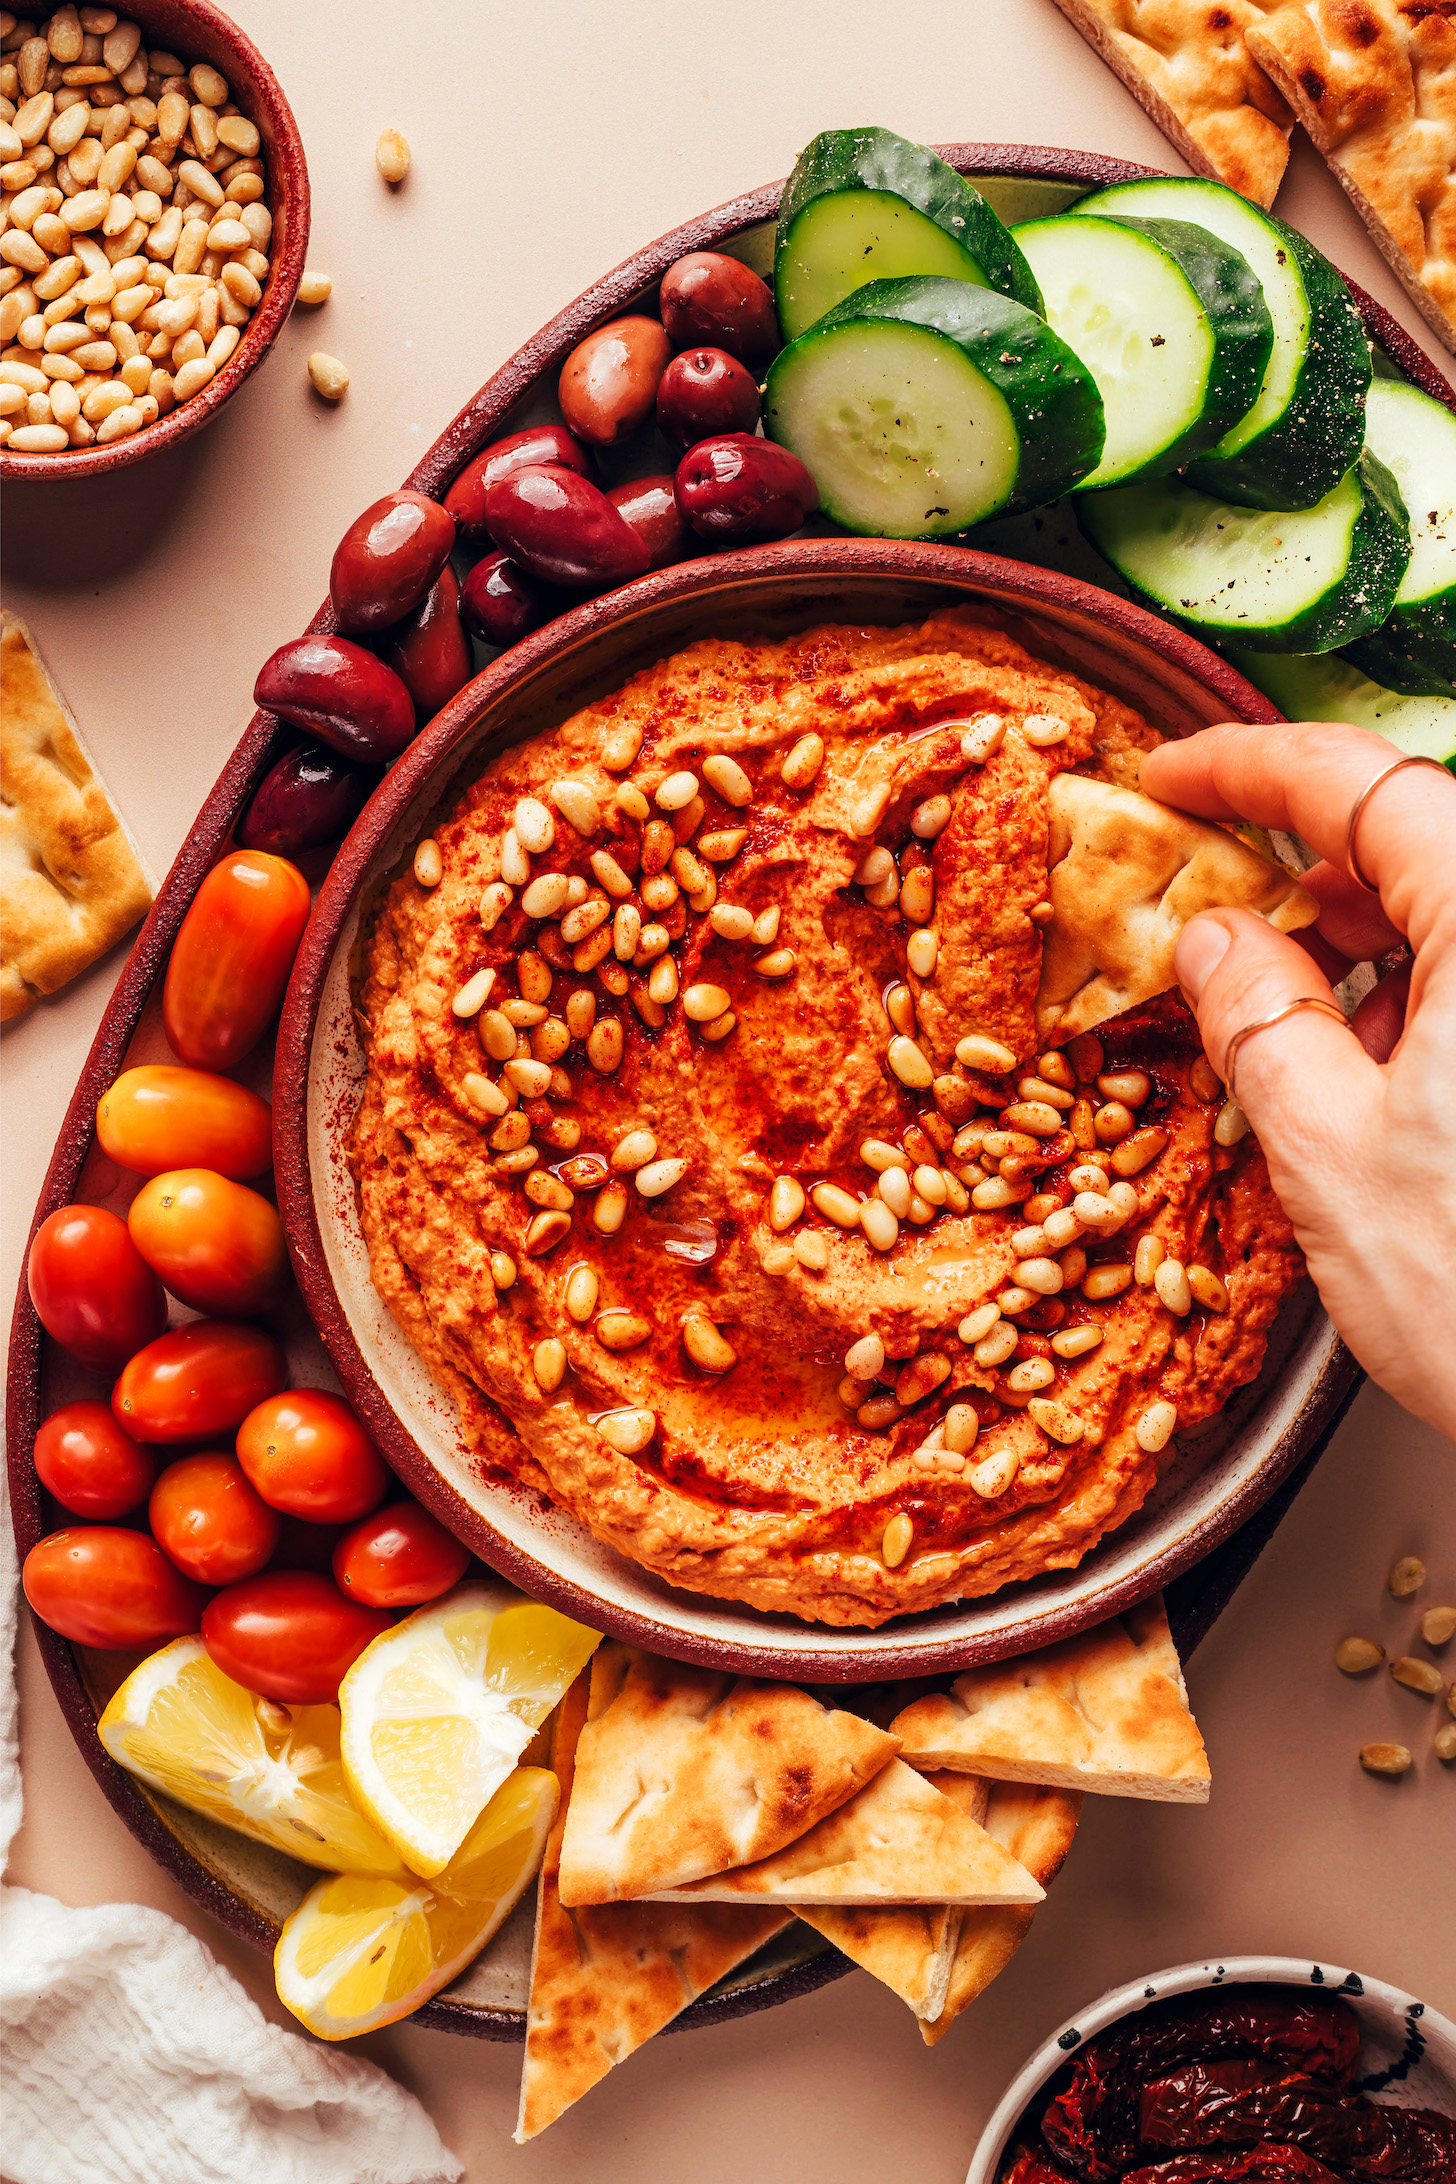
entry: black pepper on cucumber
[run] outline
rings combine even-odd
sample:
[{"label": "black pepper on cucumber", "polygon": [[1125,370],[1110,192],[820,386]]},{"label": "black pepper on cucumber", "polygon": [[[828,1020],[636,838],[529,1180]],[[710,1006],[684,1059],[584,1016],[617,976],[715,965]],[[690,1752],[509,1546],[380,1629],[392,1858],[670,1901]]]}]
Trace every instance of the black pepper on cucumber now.
[{"label": "black pepper on cucumber", "polygon": [[816,479],[824,511],[851,531],[889,537],[932,537],[961,532],[994,514],[1055,499],[1097,465],[1103,445],[1103,410],[1094,379],[1058,335],[1027,307],[992,290],[942,277],[873,282],[847,296],[781,352],[768,372],[763,413],[765,432],[798,454]]},{"label": "black pepper on cucumber", "polygon": [[1221,184],[1199,179],[1154,178],[1111,186],[1078,202],[1077,217],[1172,219],[1194,222],[1245,257],[1260,283],[1273,323],[1273,344],[1256,401],[1197,465],[1193,482],[1224,501],[1265,509],[1309,508],[1324,500],[1352,467],[1364,441],[1364,399],[1372,378],[1369,345],[1358,313],[1339,273],[1303,237]]},{"label": "black pepper on cucumber", "polygon": [[1406,694],[1456,696],[1456,418],[1447,407],[1407,382],[1376,378],[1367,398],[1366,445],[1394,476],[1408,508],[1413,552],[1387,623],[1349,649],[1351,662],[1379,683]]},{"label": "black pepper on cucumber", "polygon": [[1313,508],[1280,512],[1254,510],[1222,502],[1177,479],[1150,480],[1084,496],[1077,502],[1079,519],[1091,541],[1127,582],[1153,603],[1202,636],[1259,651],[1317,653],[1347,645],[1381,625],[1390,611],[1411,555],[1406,511],[1392,476],[1366,451],[1335,488]]},{"label": "black pepper on cucumber", "polygon": [[1102,459],[1077,490],[1086,490],[1177,469],[1214,446],[1257,399],[1273,345],[1273,326],[1258,280],[1241,254],[1189,220],[1089,217],[1065,213],[1019,225],[1014,231],[1041,288],[1045,318],[1093,374],[1104,404],[1106,435]]},{"label": "black pepper on cucumber", "polygon": [[931,274],[997,290],[1036,310],[1041,308],[1036,282],[1011,234],[975,188],[932,152],[881,128],[865,128],[820,133],[802,152],[783,193],[778,219],[774,273],[775,301],[785,339],[793,340],[848,294],[869,282]]}]

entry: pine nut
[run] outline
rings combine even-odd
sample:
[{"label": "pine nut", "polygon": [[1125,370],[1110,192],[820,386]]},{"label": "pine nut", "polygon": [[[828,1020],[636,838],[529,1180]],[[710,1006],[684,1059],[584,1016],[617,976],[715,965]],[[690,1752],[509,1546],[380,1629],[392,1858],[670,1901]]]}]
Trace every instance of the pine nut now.
[{"label": "pine nut", "polygon": [[1225,1284],[1208,1269],[1194,1263],[1187,1268],[1187,1280],[1193,1298],[1208,1311],[1220,1314],[1227,1312],[1230,1300]]},{"label": "pine nut", "polygon": [[914,1195],[909,1177],[903,1167],[888,1168],[879,1175],[876,1186],[876,1194],[898,1220],[908,1217]]},{"label": "pine nut", "polygon": [[702,762],[702,776],[724,801],[736,808],[742,808],[751,802],[753,794],[752,782],[742,767],[731,757],[725,754],[712,754]]},{"label": "pine nut", "polygon": [[1004,740],[1007,723],[1002,716],[987,712],[972,719],[965,729],[961,739],[960,750],[962,758],[973,764],[984,764],[1000,747]]},{"label": "pine nut", "polygon": [[737,1355],[716,1325],[703,1311],[695,1310],[688,1313],[683,1322],[683,1343],[690,1357],[701,1369],[715,1373],[727,1372],[737,1363]]},{"label": "pine nut", "polygon": [[1223,1092],[1223,1085],[1205,1054],[1200,1053],[1191,1064],[1189,1075],[1189,1088],[1198,1100],[1206,1104],[1220,1098]]},{"label": "pine nut", "polygon": [[806,787],[814,780],[822,766],[825,754],[824,740],[816,733],[810,733],[799,739],[792,747],[784,759],[781,776],[786,786],[796,789]]},{"label": "pine nut", "polygon": [[1139,1286],[1146,1287],[1151,1286],[1158,1268],[1164,1263],[1166,1256],[1165,1246],[1157,1235],[1149,1232],[1139,1238],[1135,1249],[1134,1260],[1134,1279]]},{"label": "pine nut", "polygon": [[1054,1383],[1056,1377],[1055,1369],[1047,1359],[1035,1355],[1015,1365],[1007,1377],[1007,1384],[1014,1392],[1021,1393],[1035,1392]]},{"label": "pine nut", "polygon": [[[1138,1129],[1115,1145],[1110,1158],[1110,1166],[1116,1175],[1125,1178],[1140,1172],[1164,1151],[1168,1142],[1168,1132],[1154,1126]],[[1097,1126],[1101,1129],[1100,1118]]]},{"label": "pine nut", "polygon": [[306,306],[315,307],[327,301],[331,294],[332,284],[330,276],[310,268],[303,275],[299,285],[298,300]]},{"label": "pine nut", "polygon": [[1425,1584],[1427,1577],[1426,1566],[1418,1556],[1408,1556],[1400,1559],[1392,1566],[1387,1579],[1387,1589],[1393,1598],[1409,1598]]},{"label": "pine nut", "polygon": [[817,1210],[842,1230],[854,1228],[859,1225],[859,1201],[841,1187],[827,1183],[815,1185],[810,1194],[811,1200]]},{"label": "pine nut", "polygon": [[1016,1269],[1020,1285],[1041,1295],[1055,1295],[1064,1287],[1064,1275],[1061,1266],[1050,1257],[1036,1256],[1023,1261]]},{"label": "pine nut", "polygon": [[912,833],[921,839],[936,839],[949,823],[952,808],[950,798],[942,793],[923,802],[912,810],[910,823]]},{"label": "pine nut", "polygon": [[1073,1359],[1087,1354],[1100,1345],[1104,1338],[1104,1330],[1098,1325],[1083,1325],[1055,1332],[1050,1339],[1053,1352],[1062,1359]]},{"label": "pine nut", "polygon": [[1391,1677],[1404,1686],[1428,1697],[1436,1696],[1442,1688],[1443,1679],[1439,1670],[1431,1663],[1412,1656],[1399,1656],[1390,1663]]},{"label": "pine nut", "polygon": [[1082,1282],[1082,1294],[1092,1301],[1105,1301],[1121,1293],[1130,1285],[1133,1269],[1127,1264],[1104,1264],[1089,1269]]},{"label": "pine nut", "polygon": [[536,1345],[532,1355],[532,1367],[538,1384],[544,1394],[551,1395],[560,1385],[566,1370],[567,1358],[564,1346],[557,1338],[546,1338]]},{"label": "pine nut", "polygon": [[1061,1128],[1061,1118],[1056,1108],[1038,1100],[1013,1102],[1003,1113],[1008,1128],[1042,1138],[1058,1135]]},{"label": "pine nut", "polygon": [[1050,1439],[1063,1446],[1072,1446],[1083,1438],[1085,1429],[1082,1421],[1067,1410],[1064,1405],[1044,1398],[1034,1397],[1027,1403],[1027,1411],[1035,1423]]},{"label": "pine nut", "polygon": [[[793,1257],[810,1272],[823,1272],[828,1264],[828,1246],[825,1237],[819,1231],[803,1231],[795,1238],[793,1246]],[[764,1265],[768,1269],[768,1254],[765,1254]],[[784,1247],[772,1247],[777,1250]]]},{"label": "pine nut", "polygon": [[885,997],[885,1007],[891,1022],[897,1031],[907,1038],[913,1037],[916,1022],[913,996],[908,988],[902,984],[896,984]]},{"label": "pine nut", "polygon": [[934,975],[937,963],[939,946],[938,936],[933,930],[922,928],[911,934],[907,943],[907,960],[910,970],[923,979],[929,979]]},{"label": "pine nut", "polygon": [[676,1186],[686,1173],[689,1165],[687,1158],[675,1157],[652,1162],[638,1170],[634,1179],[637,1190],[644,1197],[654,1198],[664,1195]]},{"label": "pine nut", "polygon": [[960,1322],[958,1329],[959,1340],[968,1345],[975,1344],[985,1337],[1000,1318],[1000,1308],[996,1303],[989,1301],[977,1307]]},{"label": "pine nut", "polygon": [[388,128],[381,133],[375,146],[375,163],[380,176],[390,185],[398,185],[404,180],[409,170],[411,158],[409,145],[401,132],[395,128]]},{"label": "pine nut", "polygon": [[1019,1338],[1017,1329],[1009,1322],[999,1319],[986,1334],[974,1343],[972,1351],[974,1362],[979,1366],[990,1369],[997,1367],[1011,1357],[1018,1346]]},{"label": "pine nut", "polygon": [[1160,1301],[1166,1309],[1181,1317],[1187,1315],[1191,1309],[1192,1291],[1186,1270],[1180,1262],[1168,1256],[1155,1268],[1152,1285]]},{"label": "pine nut", "polygon": [[308,375],[316,391],[329,401],[339,401],[347,390],[349,383],[349,371],[339,360],[321,351],[310,354],[307,365]]},{"label": "pine nut", "polygon": [[1422,1638],[1429,1645],[1437,1648],[1444,1647],[1456,1634],[1456,1607],[1442,1605],[1430,1608],[1423,1614],[1420,1624]]},{"label": "pine nut", "polygon": [[97,428],[96,436],[97,444],[106,444],[116,439],[129,436],[140,428],[144,421],[141,410],[133,403],[125,403],[110,411]]},{"label": "pine nut", "polygon": [[914,1169],[911,1180],[914,1188],[924,1200],[933,1206],[944,1205],[946,1196],[945,1185],[938,1168],[922,1163]]},{"label": "pine nut", "polygon": [[36,425],[26,424],[12,431],[6,445],[19,452],[52,452],[69,445],[67,429],[53,423]]},{"label": "pine nut", "polygon": [[905,1560],[913,1543],[914,1531],[912,1520],[905,1512],[899,1512],[891,1518],[884,1531],[881,1546],[881,1554],[885,1566],[890,1569],[896,1568]]},{"label": "pine nut", "polygon": [[1034,713],[1025,716],[1022,725],[1022,733],[1026,741],[1036,747],[1048,747],[1064,739],[1070,730],[1070,723],[1060,717],[1046,713]]},{"label": "pine nut", "polygon": [[493,1284],[499,1290],[505,1290],[513,1285],[517,1277],[517,1267],[513,1258],[503,1251],[494,1251],[489,1258]]},{"label": "pine nut", "polygon": [[1447,1764],[1456,1761],[1456,1721],[1444,1725],[1437,1731],[1433,1741],[1433,1749],[1437,1758]]},{"label": "pine nut", "polygon": [[1365,1674],[1377,1667],[1385,1658],[1385,1649],[1377,1643],[1358,1636],[1351,1636],[1341,1641],[1335,1651],[1335,1664],[1342,1672],[1351,1676]]},{"label": "pine nut", "polygon": [[903,915],[917,926],[924,925],[930,917],[934,903],[934,880],[932,867],[926,865],[913,867],[903,878],[899,891],[899,904]]},{"label": "pine nut", "polygon": [[887,1061],[892,1072],[901,1083],[912,1089],[928,1089],[933,1080],[934,1072],[928,1059],[912,1039],[902,1034],[892,1039],[887,1050]]},{"label": "pine nut", "polygon": [[1230,1098],[1223,1105],[1216,1119],[1213,1134],[1215,1143],[1222,1148],[1230,1148],[1237,1143],[1247,1134],[1249,1127],[1247,1118],[1236,1100]]},{"label": "pine nut", "polygon": [[980,1498],[988,1500],[1001,1498],[1013,1485],[1020,1467],[1020,1458],[1012,1448],[1004,1448],[990,1454],[966,1473],[966,1482]]},{"label": "pine nut", "polygon": [[667,1007],[677,997],[679,984],[676,963],[670,955],[665,955],[653,964],[647,980],[647,991],[650,999],[661,1006]]},{"label": "pine nut", "polygon": [[205,355],[192,358],[181,366],[174,377],[174,392],[178,402],[184,402],[207,386],[215,376],[215,368]]},{"label": "pine nut", "polygon": [[1135,1423],[1135,1437],[1140,1448],[1149,1453],[1158,1453],[1167,1445],[1177,1425],[1177,1415],[1175,1407],[1167,1401],[1157,1401],[1146,1408]]},{"label": "pine nut", "polygon": [[1371,1773],[1393,1776],[1403,1775],[1413,1764],[1412,1755],[1408,1748],[1401,1744],[1385,1742],[1374,1742],[1361,1747],[1358,1757],[1362,1768]]}]

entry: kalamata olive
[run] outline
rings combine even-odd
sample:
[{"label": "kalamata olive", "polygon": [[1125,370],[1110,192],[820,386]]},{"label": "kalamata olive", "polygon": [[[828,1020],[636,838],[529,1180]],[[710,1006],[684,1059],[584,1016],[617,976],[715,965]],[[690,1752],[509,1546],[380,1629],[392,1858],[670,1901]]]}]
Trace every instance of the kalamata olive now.
[{"label": "kalamata olive", "polygon": [[462,591],[461,612],[468,627],[487,645],[506,647],[553,617],[568,602],[497,549],[483,558],[468,573]]},{"label": "kalamata olive", "polygon": [[696,549],[696,542],[677,505],[672,474],[665,474],[628,481],[609,490],[608,498],[646,545],[650,555],[649,568],[657,569],[685,559]]},{"label": "kalamata olive", "polygon": [[435,581],[455,542],[454,517],[440,504],[417,492],[401,491],[383,496],[355,519],[338,544],[331,567],[330,596],[339,629],[350,634],[374,634],[412,612]]},{"label": "kalamata olive", "polygon": [[393,759],[411,741],[416,731],[414,707],[408,691],[398,675],[373,654],[347,639],[332,635],[311,635],[283,644],[264,665],[255,683],[254,702],[314,735],[345,756],[371,765]]},{"label": "kalamata olive", "polygon": [[382,656],[404,683],[411,696],[420,724],[430,720],[463,686],[474,671],[471,647],[460,617],[460,587],[453,568],[447,563],[420,604],[390,635]]},{"label": "kalamata olive", "polygon": [[648,548],[601,490],[574,472],[551,466],[533,466],[512,473],[489,489],[486,499],[486,520],[493,539],[531,574],[569,590],[598,592],[614,588],[644,573],[651,561]]},{"label": "kalamata olive", "polygon": [[817,488],[809,471],[793,453],[773,442],[742,433],[706,438],[688,451],[675,471],[674,488],[679,505],[695,532],[716,544],[735,545],[782,538],[795,531],[818,506]]},{"label": "kalamata olive", "polygon": [[710,435],[739,432],[753,433],[761,415],[758,385],[742,363],[722,349],[700,347],[686,351],[673,359],[659,384],[656,406],[657,423],[663,434],[685,448]]},{"label": "kalamata olive", "polygon": [[589,335],[570,353],[561,371],[557,396],[563,416],[573,434],[595,446],[615,445],[640,427],[652,413],[659,383],[673,350],[661,324],[644,316],[630,316],[614,321]]},{"label": "kalamata olive", "polygon": [[318,743],[305,743],[286,753],[263,778],[237,829],[239,847],[287,857],[343,839],[379,777],[373,772],[352,764]]},{"label": "kalamata olive", "polygon": [[678,259],[662,278],[659,309],[674,351],[701,346],[717,346],[751,366],[767,363],[779,350],[781,339],[771,292],[762,279],[737,260],[719,253],[695,252]]},{"label": "kalamata olive", "polygon": [[545,464],[573,470],[592,480],[595,468],[590,453],[562,426],[540,425],[503,437],[487,447],[466,466],[447,492],[443,506],[454,516],[462,539],[478,541],[487,538],[483,501],[490,486],[517,468]]}]

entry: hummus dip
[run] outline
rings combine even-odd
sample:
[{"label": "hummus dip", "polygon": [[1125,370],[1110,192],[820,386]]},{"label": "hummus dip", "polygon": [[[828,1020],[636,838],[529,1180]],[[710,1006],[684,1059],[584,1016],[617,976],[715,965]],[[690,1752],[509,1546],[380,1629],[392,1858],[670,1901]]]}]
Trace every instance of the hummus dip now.
[{"label": "hummus dip", "polygon": [[1303,1264],[1257,1148],[1225,1101],[1182,1000],[1167,993],[1042,1054],[1034,1017],[1048,900],[1049,787],[1065,768],[1130,788],[1158,733],[1123,703],[1030,653],[986,616],[963,608],[900,628],[820,627],[783,644],[701,641],[485,768],[386,891],[368,931],[357,1000],[369,1070],[350,1146],[375,1284],[389,1308],[455,1403],[481,1467],[542,1491],[603,1540],[672,1584],[829,1624],[867,1626],[1076,1563],[1143,1502],[1181,1429],[1206,1418],[1258,1371],[1277,1304]]}]

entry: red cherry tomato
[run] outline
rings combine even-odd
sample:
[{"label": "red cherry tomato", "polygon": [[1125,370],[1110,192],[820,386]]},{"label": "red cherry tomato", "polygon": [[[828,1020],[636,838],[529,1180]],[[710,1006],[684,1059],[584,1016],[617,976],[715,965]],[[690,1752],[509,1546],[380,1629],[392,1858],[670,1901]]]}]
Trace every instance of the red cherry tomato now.
[{"label": "red cherry tomato", "polygon": [[259,1402],[285,1385],[288,1373],[282,1349],[260,1327],[219,1320],[201,1320],[168,1332],[129,1360],[112,1390],[112,1412],[136,1439],[150,1443],[178,1444],[213,1439],[232,1431]]},{"label": "red cherry tomato", "polygon": [[325,1390],[293,1389],[264,1401],[241,1422],[236,1439],[238,1457],[253,1487],[271,1507],[317,1522],[353,1522],[377,1507],[392,1482],[391,1474],[351,1408],[339,1397]]},{"label": "red cherry tomato", "polygon": [[101,1098],[97,1112],[97,1137],[104,1153],[121,1168],[150,1177],[181,1167],[204,1167],[238,1181],[266,1172],[271,1164],[271,1112],[259,1096],[229,1079],[209,1072],[163,1064],[141,1066],[125,1071]]},{"label": "red cherry tomato", "polygon": [[248,1689],[291,1706],[336,1702],[341,1678],[366,1646],[394,1623],[389,1613],[345,1598],[327,1577],[309,1572],[275,1572],[248,1579],[215,1596],[203,1612],[201,1630],[208,1653],[223,1673]]},{"label": "red cherry tomato", "polygon": [[71,1205],[51,1214],[36,1232],[28,1259],[29,1292],[38,1316],[53,1339],[84,1364],[109,1373],[118,1370],[133,1353],[162,1333],[166,1323],[166,1301],[161,1282],[140,1256],[123,1219],[97,1206]]},{"label": "red cherry tomato", "polygon": [[263,852],[240,850],[226,856],[205,877],[174,941],[164,984],[163,1015],[167,1041],[182,1062],[212,1071],[231,1069],[254,1047],[277,1013],[310,910],[308,882],[291,862]]},{"label": "red cherry tomato", "polygon": [[278,1301],[289,1280],[289,1262],[277,1209],[260,1194],[207,1168],[186,1168],[155,1176],[140,1189],[128,1212],[128,1228],[138,1251],[180,1301],[198,1311],[245,1318]]},{"label": "red cherry tomato", "polygon": [[107,1403],[99,1401],[73,1401],[51,1414],[38,1429],[33,1448],[34,1466],[43,1486],[71,1513],[102,1523],[119,1517],[146,1501],[156,1475],[156,1459],[119,1425]]},{"label": "red cherry tomato", "polygon": [[207,1597],[205,1590],[181,1574],[146,1533],[118,1527],[98,1526],[64,1529],[40,1541],[26,1558],[22,1577],[26,1597],[38,1618],[75,1643],[102,1649],[153,1650],[174,1638],[197,1631]]},{"label": "red cherry tomato", "polygon": [[378,1607],[408,1607],[435,1599],[459,1583],[470,1560],[469,1550],[418,1503],[407,1501],[386,1505],[352,1528],[339,1543],[333,1554],[333,1573],[343,1593]]},{"label": "red cherry tomato", "polygon": [[208,1453],[181,1458],[162,1472],[151,1493],[148,1514],[154,1536],[167,1555],[188,1576],[208,1586],[227,1586],[260,1570],[275,1550],[280,1530],[279,1518],[256,1494],[233,1457],[220,1453]]}]

